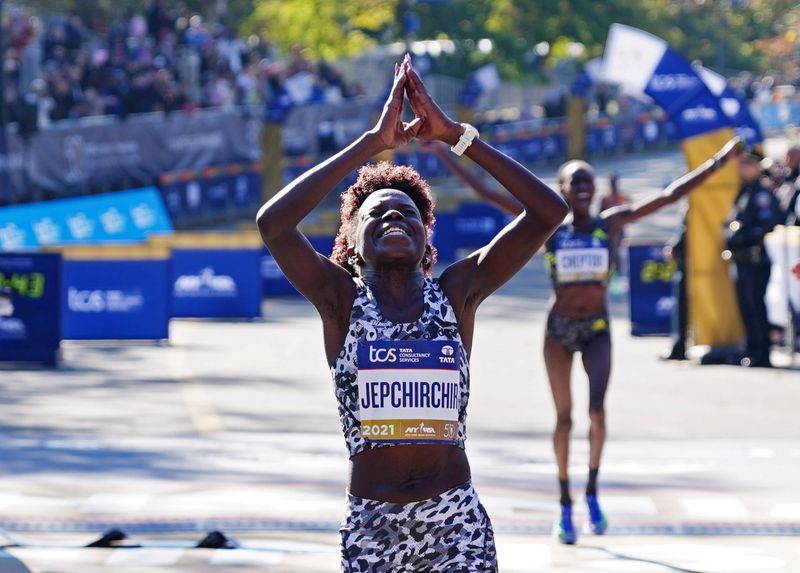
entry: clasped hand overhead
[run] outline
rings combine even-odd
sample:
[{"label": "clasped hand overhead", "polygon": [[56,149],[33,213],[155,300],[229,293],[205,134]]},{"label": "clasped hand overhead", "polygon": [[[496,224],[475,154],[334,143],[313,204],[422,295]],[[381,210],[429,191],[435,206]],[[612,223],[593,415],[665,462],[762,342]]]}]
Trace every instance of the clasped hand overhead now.
[{"label": "clasped hand overhead", "polygon": [[[371,131],[387,149],[393,149],[406,144],[415,138],[425,141],[441,141],[452,145],[457,141],[463,130],[459,123],[449,118],[433,100],[412,65],[410,57],[407,53],[401,65],[396,66],[393,85],[378,122]],[[404,102],[406,97],[414,114],[414,119],[406,123],[402,119]]]}]

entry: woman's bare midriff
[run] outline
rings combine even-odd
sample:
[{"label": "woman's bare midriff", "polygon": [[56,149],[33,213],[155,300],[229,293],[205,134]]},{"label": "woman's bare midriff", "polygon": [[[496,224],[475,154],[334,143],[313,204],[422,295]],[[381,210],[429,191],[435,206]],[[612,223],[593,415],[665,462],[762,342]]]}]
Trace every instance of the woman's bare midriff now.
[{"label": "woman's bare midriff", "polygon": [[471,475],[468,461],[464,450],[454,445],[442,444],[411,444],[371,449],[351,457],[351,476],[349,488],[350,493],[359,497],[395,503],[408,503],[432,498],[469,480]]},{"label": "woman's bare midriff", "polygon": [[555,296],[551,304],[551,311],[558,315],[566,318],[581,319],[593,317],[605,313],[607,308],[606,297],[607,293],[605,285],[600,284],[576,284],[572,285],[563,285],[555,287]]}]

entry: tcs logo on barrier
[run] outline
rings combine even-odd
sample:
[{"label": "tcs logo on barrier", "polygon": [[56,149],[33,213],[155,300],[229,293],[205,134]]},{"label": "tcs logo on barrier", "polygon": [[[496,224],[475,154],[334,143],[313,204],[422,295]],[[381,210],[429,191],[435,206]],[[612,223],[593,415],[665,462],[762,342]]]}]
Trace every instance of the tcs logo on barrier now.
[{"label": "tcs logo on barrier", "polygon": [[397,362],[397,354],[395,348],[379,348],[369,347],[369,361],[372,362],[382,363],[391,362]]}]

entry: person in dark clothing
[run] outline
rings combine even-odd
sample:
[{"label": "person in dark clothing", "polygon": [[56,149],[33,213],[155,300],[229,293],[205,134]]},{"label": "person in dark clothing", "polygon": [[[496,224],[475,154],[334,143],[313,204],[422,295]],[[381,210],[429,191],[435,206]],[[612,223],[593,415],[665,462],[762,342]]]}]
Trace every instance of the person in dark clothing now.
[{"label": "person in dark clothing", "polygon": [[731,211],[725,231],[726,250],[722,256],[735,264],[736,275],[735,284],[739,308],[745,330],[745,352],[741,362],[742,366],[759,367],[771,367],[770,350],[769,327],[764,299],[770,273],[770,264],[764,244],[764,236],[782,221],[778,199],[760,184],[761,171],[760,156],[750,153],[740,158],[740,170],[742,186]]},{"label": "person in dark clothing", "polygon": [[780,192],[781,209],[785,216],[785,225],[800,225],[800,205],[798,199],[800,196],[800,147],[791,147],[787,152],[785,162],[785,169],[787,173]]},{"label": "person in dark clothing", "polygon": [[664,248],[665,259],[675,263],[675,269],[672,279],[672,290],[675,303],[670,325],[671,335],[671,346],[668,352],[660,357],[664,360],[686,360],[686,353],[688,322],[688,306],[686,283],[686,249],[687,231],[686,218],[685,216],[677,233]]}]

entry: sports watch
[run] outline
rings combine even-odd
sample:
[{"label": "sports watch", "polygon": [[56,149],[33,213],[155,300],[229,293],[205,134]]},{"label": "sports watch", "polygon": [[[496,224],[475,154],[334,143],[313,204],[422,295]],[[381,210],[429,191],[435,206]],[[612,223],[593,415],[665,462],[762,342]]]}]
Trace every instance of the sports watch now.
[{"label": "sports watch", "polygon": [[478,130],[472,125],[465,123],[461,123],[461,125],[464,129],[464,131],[460,137],[458,142],[450,148],[453,153],[458,156],[461,156],[464,152],[472,143],[475,138],[479,136]]}]

